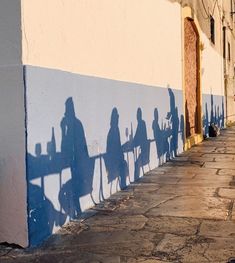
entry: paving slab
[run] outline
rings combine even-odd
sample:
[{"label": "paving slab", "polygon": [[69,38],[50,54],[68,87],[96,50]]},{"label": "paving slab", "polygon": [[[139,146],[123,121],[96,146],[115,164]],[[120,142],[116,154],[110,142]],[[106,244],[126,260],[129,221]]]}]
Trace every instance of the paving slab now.
[{"label": "paving slab", "polygon": [[160,194],[162,195],[154,194],[156,195],[144,193],[146,194],[141,195],[139,194],[137,198],[133,198],[122,204],[118,210],[114,211],[114,213],[119,214],[119,213],[124,214],[134,215],[141,214],[145,215],[149,210],[165,202],[174,198],[175,198],[175,195],[171,194]]},{"label": "paving slab", "polygon": [[215,162],[205,162],[204,167],[206,168],[210,168],[225,169],[234,169],[235,171],[235,162],[233,161],[219,161]]},{"label": "paving slab", "polygon": [[150,210],[147,214],[147,216],[170,216],[187,217],[194,218],[221,219],[226,220],[228,213],[230,201],[226,199],[219,198],[207,196],[206,197],[198,196],[176,196],[176,197],[165,202]]},{"label": "paving slab", "polygon": [[178,184],[177,187],[173,187],[172,185],[165,185],[160,188],[157,192],[159,194],[171,194],[187,196],[214,196],[216,193],[217,189],[216,185],[215,187],[205,187],[203,183],[201,187],[200,187],[192,185],[188,186],[189,185],[184,185]]},{"label": "paving slab", "polygon": [[148,220],[145,216],[141,215],[122,215],[118,216],[114,215],[106,216],[108,215],[98,215],[96,216],[91,218],[87,220],[86,220],[85,224],[87,227],[92,229],[92,231],[99,232],[107,232],[114,231],[127,230],[131,231],[134,230],[136,231],[144,228],[145,225]]},{"label": "paving slab", "polygon": [[205,162],[207,158],[210,158],[215,160],[216,161],[220,161],[224,160],[231,161],[235,160],[235,155],[233,154],[218,154],[220,153],[215,154],[209,153],[211,154],[202,154],[204,155],[200,158],[206,158],[205,160]]},{"label": "paving slab", "polygon": [[157,258],[151,257],[153,258],[147,258],[131,259],[127,260],[127,262],[125,263],[168,263],[171,261],[165,261],[164,259],[164,261],[156,259]]},{"label": "paving slab", "polygon": [[235,176],[235,169],[221,169],[221,167],[218,171],[218,174],[221,175],[228,175]]},{"label": "paving slab", "polygon": [[231,179],[225,180],[227,179],[217,180],[210,179],[205,177],[204,179],[202,178],[198,178],[198,180],[195,176],[194,180],[184,179],[180,180],[178,183],[178,185],[188,185],[188,187],[192,186],[197,187],[202,187],[206,185],[210,186],[211,187],[229,187],[232,180]]},{"label": "paving slab", "polygon": [[232,220],[234,220],[235,222],[235,206],[233,202],[232,214],[231,219]]},{"label": "paving slab", "polygon": [[200,220],[195,219],[191,218],[171,217],[163,216],[160,216],[156,217],[148,217],[148,220],[145,225],[144,229],[151,232],[158,233],[170,233],[172,234],[189,236],[196,234],[200,225]]},{"label": "paving slab", "polygon": [[229,188],[220,188],[218,192],[218,194],[219,196],[224,198],[235,199],[235,188],[231,188],[231,187]]},{"label": "paving slab", "polygon": [[235,222],[233,221],[226,221],[218,220],[220,221],[210,220],[203,220],[200,226],[199,233],[199,235],[209,237],[214,237],[231,238],[235,238]]}]

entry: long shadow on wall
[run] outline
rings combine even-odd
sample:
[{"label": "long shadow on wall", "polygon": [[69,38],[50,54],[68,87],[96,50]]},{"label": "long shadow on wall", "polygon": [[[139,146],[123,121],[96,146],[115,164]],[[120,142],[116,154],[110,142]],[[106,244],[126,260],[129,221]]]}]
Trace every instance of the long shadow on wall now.
[{"label": "long shadow on wall", "polygon": [[167,145],[168,143],[167,138],[165,138],[163,130],[163,126],[161,129],[159,123],[159,117],[158,110],[156,107],[154,110],[154,119],[152,124],[152,128],[155,141],[156,145],[157,152],[159,163],[159,165],[162,165],[164,161],[164,156],[166,152],[166,149],[168,149]]},{"label": "long shadow on wall", "polygon": [[172,89],[168,88],[168,90],[170,101],[170,111],[168,114],[168,118],[170,121],[171,125],[171,129],[170,136],[172,136],[172,137],[170,141],[170,157],[172,158],[176,156],[177,156],[178,150],[178,140],[179,124],[178,109],[176,106],[174,93],[173,93]]},{"label": "long shadow on wall", "polygon": [[[76,217],[81,212],[80,203],[80,197],[89,194],[91,194],[92,190],[93,177],[94,173],[94,159],[89,157],[88,152],[86,140],[84,131],[83,126],[80,120],[76,118],[72,98],[68,98],[66,102],[65,107],[65,113],[63,118],[61,122],[62,140],[61,145],[61,152],[63,161],[66,167],[70,167],[71,171],[71,178],[62,188],[60,192],[59,199],[60,203],[65,211],[72,217]],[[73,201],[72,210],[71,207],[71,199]]]},{"label": "long shadow on wall", "polygon": [[222,128],[223,128],[225,124],[224,121],[225,117],[224,112],[224,100],[223,96],[221,99],[221,103],[219,103],[219,105],[214,102],[214,97],[211,93],[210,98],[210,118],[209,115],[208,108],[208,104],[206,101],[205,106],[203,119],[203,123],[204,135],[206,138],[209,134],[209,128],[211,124],[215,124],[217,127]]},{"label": "long shadow on wall", "polygon": [[135,164],[134,179],[137,180],[140,176],[140,169],[142,168],[150,162],[150,142],[147,137],[147,133],[146,124],[144,120],[142,118],[142,112],[141,108],[137,108],[137,127],[136,132],[133,139],[133,143],[135,158]]},{"label": "long shadow on wall", "polygon": [[[80,201],[80,197],[89,194],[91,195],[94,171],[94,163],[95,159],[89,157],[85,135],[82,123],[75,115],[74,106],[72,98],[67,98],[65,105],[65,114],[61,121],[62,142],[61,143],[61,152],[56,152],[56,145],[54,133],[54,129],[52,129],[52,136],[51,141],[47,143],[47,155],[41,155],[41,144],[36,144],[35,151],[35,156],[28,154],[27,159],[28,191],[28,199],[29,229],[30,245],[36,245],[52,233],[54,225],[60,226],[64,224],[67,217],[74,218],[81,213]],[[48,176],[55,176],[59,174],[59,195],[60,211],[56,210],[45,194],[45,182]],[[64,185],[62,182],[62,171],[67,168],[70,169],[71,178]],[[37,184],[31,181],[38,178]]]},{"label": "long shadow on wall", "polygon": [[180,131],[179,130],[179,124],[178,111],[177,107],[174,107],[174,102],[171,108],[170,106],[170,111],[168,112],[164,123],[162,122],[160,126],[160,124],[158,110],[156,107],[154,110],[154,119],[152,123],[152,127],[154,139],[156,145],[158,160],[158,164],[161,165],[166,161],[178,155],[178,137],[179,131],[180,133],[182,142],[184,141],[184,117],[185,116],[181,115],[180,126]]},{"label": "long shadow on wall", "polygon": [[[175,97],[172,89],[168,88],[168,91],[170,103],[170,109],[166,116],[164,121],[162,121],[160,126],[158,110],[156,107],[154,110],[154,119],[152,124],[152,128],[157,151],[159,165],[163,164],[167,160],[174,158],[178,153],[178,146],[179,124],[178,109],[176,106],[175,101]],[[184,119],[181,115],[181,134],[182,142],[184,139]]]},{"label": "long shadow on wall", "polygon": [[[144,167],[148,165],[149,169],[150,157],[150,144],[155,140],[157,149],[157,157],[160,165],[167,159],[169,159],[177,155],[178,149],[179,123],[178,110],[175,104],[175,98],[172,90],[168,89],[170,104],[170,109],[160,127],[157,107],[154,110],[154,119],[152,125],[154,139],[148,139],[146,123],[143,119],[141,107],[137,109],[137,126],[135,134],[133,136],[133,129],[131,124],[131,135],[126,131],[126,142],[121,144],[119,125],[119,114],[117,108],[112,108],[110,123],[110,128],[107,137],[106,152],[98,155],[90,157],[88,152],[87,143],[83,126],[81,121],[76,117],[72,97],[68,98],[65,103],[65,112],[60,123],[62,138],[60,147],[61,151],[57,153],[55,136],[53,127],[51,138],[47,145],[47,154],[42,154],[41,144],[37,143],[35,147],[35,155],[28,153],[27,158],[28,192],[29,236],[31,246],[37,245],[52,233],[55,226],[61,226],[69,219],[75,218],[82,212],[80,201],[81,197],[89,195],[94,204],[96,204],[92,195],[94,174],[95,161],[100,160],[95,164],[100,166],[100,184],[99,195],[100,201],[104,199],[103,188],[103,172],[102,164],[104,160],[106,170],[111,194],[113,186],[117,188],[115,190],[126,188],[128,175],[130,180],[129,169],[131,165],[128,156],[133,155],[134,173],[134,179],[137,180],[140,176],[140,172],[144,173]],[[181,119],[182,133],[183,135],[183,125]],[[53,206],[58,202],[57,209]]]},{"label": "long shadow on wall", "polygon": [[[113,108],[111,115],[110,128],[107,138],[106,154],[104,154],[105,165],[106,167],[108,178],[108,182],[110,185],[110,195],[112,192],[112,185],[117,179],[119,184],[120,189],[122,189],[126,187],[126,179],[129,173],[128,171],[127,162],[125,161],[122,147],[121,143],[119,127],[118,126],[119,120],[119,116],[117,108]],[[118,188],[115,189],[118,190]]]}]

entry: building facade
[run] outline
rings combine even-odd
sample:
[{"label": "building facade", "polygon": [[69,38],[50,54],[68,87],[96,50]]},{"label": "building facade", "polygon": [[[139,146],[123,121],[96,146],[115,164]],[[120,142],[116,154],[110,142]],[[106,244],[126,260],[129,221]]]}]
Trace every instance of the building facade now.
[{"label": "building facade", "polygon": [[1,124],[0,139],[1,150],[0,155],[0,194],[1,198],[0,213],[0,240],[25,246],[33,246],[37,245],[71,219],[78,217],[84,210],[107,198],[112,194],[138,179],[146,172],[158,166],[199,142],[208,135],[210,123],[214,123],[221,128],[225,127],[227,122],[233,122],[235,114],[234,101],[234,2],[218,0],[197,1],[155,0],[138,1],[126,0],[70,0],[66,1],[50,0],[33,1],[29,0],[3,0],[0,4],[0,18],[2,12],[3,22],[0,26],[0,35],[3,40],[0,50],[0,83],[2,93],[0,107]]}]

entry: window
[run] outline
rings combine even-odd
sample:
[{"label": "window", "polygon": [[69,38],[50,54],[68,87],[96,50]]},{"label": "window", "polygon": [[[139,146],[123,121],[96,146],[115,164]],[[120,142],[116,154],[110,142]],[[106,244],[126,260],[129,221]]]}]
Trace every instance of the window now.
[{"label": "window", "polygon": [[210,39],[213,44],[215,44],[215,22],[213,17],[211,15],[210,18]]},{"label": "window", "polygon": [[231,13],[231,17],[233,17],[233,3],[234,5],[233,0],[230,0],[230,5]]},{"label": "window", "polygon": [[230,62],[231,58],[231,52],[230,43],[228,41],[228,59]]},{"label": "window", "polygon": [[233,20],[234,11],[235,9],[235,5],[234,0],[230,0],[230,6],[231,12],[230,12],[232,20]]},{"label": "window", "polygon": [[224,25],[223,30],[223,58],[226,59],[226,28]]}]

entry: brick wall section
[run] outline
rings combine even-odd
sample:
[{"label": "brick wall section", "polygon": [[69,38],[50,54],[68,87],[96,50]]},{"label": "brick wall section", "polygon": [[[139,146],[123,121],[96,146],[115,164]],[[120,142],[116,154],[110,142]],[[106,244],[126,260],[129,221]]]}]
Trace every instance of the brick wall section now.
[{"label": "brick wall section", "polygon": [[198,84],[197,77],[197,39],[198,37],[195,31],[192,20],[185,19],[184,29],[185,33],[185,40],[184,38],[185,45],[184,49],[185,63],[185,96],[186,118],[186,136],[188,137],[194,135],[197,131],[197,82]]}]

